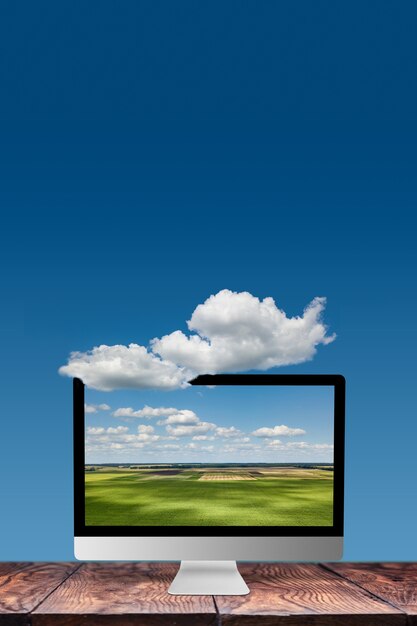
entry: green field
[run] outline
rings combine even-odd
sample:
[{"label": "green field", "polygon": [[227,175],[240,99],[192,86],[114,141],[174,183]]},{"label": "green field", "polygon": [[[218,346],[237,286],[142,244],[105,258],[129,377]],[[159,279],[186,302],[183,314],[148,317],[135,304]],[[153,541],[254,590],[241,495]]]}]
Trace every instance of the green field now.
[{"label": "green field", "polygon": [[322,467],[308,468],[295,467],[279,468],[247,466],[228,468],[192,468],[180,469],[171,466],[164,469],[137,469],[96,466],[93,470],[89,467],[85,473],[86,525],[179,526],[331,526],[333,502],[333,471]]}]

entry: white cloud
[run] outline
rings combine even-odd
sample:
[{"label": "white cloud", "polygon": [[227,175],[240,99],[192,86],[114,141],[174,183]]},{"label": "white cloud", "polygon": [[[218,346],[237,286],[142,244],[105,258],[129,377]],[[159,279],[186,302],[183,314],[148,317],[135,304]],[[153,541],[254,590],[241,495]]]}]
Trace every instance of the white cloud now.
[{"label": "white cloud", "polygon": [[87,430],[87,434],[90,435],[100,435],[104,433],[105,433],[105,429],[102,427],[88,427]]},{"label": "white cloud", "polygon": [[184,409],[185,410],[180,410],[176,413],[171,415],[164,420],[158,421],[158,425],[165,425],[188,424],[194,424],[199,423],[199,419],[197,415],[193,411]]},{"label": "white cloud", "polygon": [[325,452],[329,452],[333,450],[333,444],[311,443],[303,441],[293,442],[287,442],[285,443],[277,439],[268,441],[266,448],[267,451],[278,451],[287,454],[295,453],[304,455],[305,453],[318,454]]},{"label": "white cloud", "polygon": [[216,435],[220,437],[228,438],[237,437],[243,433],[238,429],[233,426],[231,427],[217,427],[216,430]]},{"label": "white cloud", "polygon": [[285,443],[281,443],[283,442],[279,439],[271,439],[271,441],[268,441],[268,448],[272,448],[272,449],[276,448],[278,450],[283,450],[285,447]]},{"label": "white cloud", "polygon": [[137,436],[137,440],[143,442],[152,442],[157,441],[161,438],[160,437],[159,435],[154,435],[144,432],[140,432]]},{"label": "white cloud", "polygon": [[106,429],[102,427],[88,427],[87,430],[87,435],[101,435],[106,433],[111,434],[118,434],[125,433],[129,430],[127,427],[119,426],[117,427],[110,427]]},{"label": "white cloud", "polygon": [[163,360],[155,355],[148,351],[146,347],[132,343],[127,346],[121,345],[108,346],[101,345],[86,352],[71,352],[67,365],[59,367],[59,373],[72,377],[78,377],[90,388],[105,391],[109,391],[119,388],[140,388],[173,389],[185,387],[193,374],[167,360]]},{"label": "white cloud", "polygon": [[159,407],[155,408],[145,405],[144,409],[135,410],[131,407],[125,407],[119,408],[112,413],[113,417],[123,417],[146,418],[150,418],[154,417],[167,416],[177,413],[179,409],[173,408],[163,407]]},{"label": "white cloud", "polygon": [[163,358],[199,373],[212,373],[255,369],[264,370],[274,367],[299,363],[312,359],[316,352],[317,346],[321,344],[325,345],[335,340],[335,335],[326,336],[327,329],[320,319],[327,299],[318,296],[305,308],[301,316],[289,317],[278,308],[271,296],[261,300],[247,292],[236,293],[226,289],[210,297],[202,304],[198,305],[187,323],[190,331],[197,331],[187,336],[180,330],[151,341],[152,350]]},{"label": "white cloud", "polygon": [[230,443],[228,442],[221,448],[221,452],[229,453],[239,451],[245,451],[249,452],[254,451],[263,451],[263,447],[258,444],[260,443],[231,441]]},{"label": "white cloud", "polygon": [[313,358],[319,345],[327,345],[335,339],[335,334],[327,336],[327,328],[321,320],[327,298],[317,296],[304,310],[302,315],[291,317],[277,307],[272,297],[261,300],[248,292],[235,292],[225,289],[209,297],[204,303],[197,306],[187,324],[191,334],[187,335],[178,330],[150,342],[150,348],[133,343],[127,345],[97,346],[86,352],[71,352],[67,365],[58,368],[61,375],[81,378],[88,387],[105,391],[121,388],[136,388],[175,389],[187,387],[188,382],[198,374],[207,373],[242,371],[253,369],[266,370],[274,367],[301,363]]},{"label": "white cloud", "polygon": [[286,447],[292,449],[298,449],[319,450],[332,450],[334,445],[330,444],[316,444],[305,442],[301,441],[303,442],[291,442],[286,444]]},{"label": "white cloud", "polygon": [[111,427],[107,428],[106,432],[110,434],[118,434],[128,432],[128,427],[120,426],[116,426],[118,427]]},{"label": "white cloud", "polygon": [[139,424],[137,428],[138,433],[143,433],[150,434],[154,433],[154,428],[150,425]]},{"label": "white cloud", "polygon": [[91,404],[87,404],[87,402],[84,406],[86,415],[87,414],[94,413],[96,413],[101,410],[101,411],[105,411],[110,410],[111,407],[105,403],[97,405]]},{"label": "white cloud", "polygon": [[258,437],[265,437],[288,436],[295,436],[302,435],[306,434],[306,431],[300,428],[291,428],[285,425],[278,425],[271,428],[267,427],[263,427],[256,430],[252,432],[252,435]]},{"label": "white cloud", "polygon": [[[160,435],[154,435],[152,426],[143,425],[139,425],[137,434],[128,433],[129,428],[124,426],[110,427],[106,428],[102,427],[91,427],[87,428],[86,449],[89,452],[93,451],[120,450],[126,450],[139,448],[143,448],[149,446],[160,439]],[[142,426],[145,430],[141,430]]]},{"label": "white cloud", "polygon": [[198,424],[192,425],[179,425],[177,426],[167,425],[166,429],[169,435],[177,437],[192,436],[200,434],[204,434],[216,428],[215,424],[207,422],[199,422]]},{"label": "white cloud", "polygon": [[196,435],[198,436],[193,436],[193,440],[196,441],[211,441],[215,439],[216,438],[212,436],[202,435]]}]

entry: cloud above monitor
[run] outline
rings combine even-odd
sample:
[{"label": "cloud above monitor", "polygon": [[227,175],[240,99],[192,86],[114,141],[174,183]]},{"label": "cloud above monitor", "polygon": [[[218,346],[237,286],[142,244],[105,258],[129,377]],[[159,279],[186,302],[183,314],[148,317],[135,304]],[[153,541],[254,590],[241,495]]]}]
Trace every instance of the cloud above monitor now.
[{"label": "cloud above monitor", "polygon": [[171,390],[187,387],[190,380],[199,374],[209,374],[255,370],[266,370],[276,367],[301,363],[312,359],[316,353],[318,345],[326,345],[335,340],[335,334],[327,335],[327,328],[321,321],[327,298],[317,296],[305,308],[302,315],[288,318],[286,313],[277,307],[272,297],[261,300],[248,292],[235,292],[225,289],[209,297],[204,303],[197,306],[188,322],[189,334],[177,330],[160,338],[151,339],[149,347],[136,344],[93,347],[90,351],[71,353],[67,364],[59,369],[60,374],[80,378],[90,388],[105,391],[127,388]]},{"label": "cloud above monitor", "polygon": [[104,391],[111,391],[115,389],[125,389],[129,388],[171,390],[187,386],[188,381],[194,377],[194,373],[176,365],[168,360],[164,360],[152,353],[145,347],[132,343],[127,346],[121,345],[108,346],[101,345],[86,352],[75,352],[71,353],[68,364],[59,368],[59,374],[80,378],[89,388]]},{"label": "cloud above monitor", "polygon": [[260,300],[247,292],[238,293],[227,290],[223,290],[209,298],[195,309],[191,318],[187,323],[189,330],[196,332],[187,336],[180,330],[151,341],[152,350],[164,359],[199,373],[240,372],[254,369],[265,370],[275,367],[300,363],[312,359],[316,352],[317,345],[331,343],[336,335],[326,336],[326,327],[321,321],[321,316],[325,306],[326,298],[315,298],[304,310],[303,315],[290,318],[276,306],[274,300],[270,297]]}]

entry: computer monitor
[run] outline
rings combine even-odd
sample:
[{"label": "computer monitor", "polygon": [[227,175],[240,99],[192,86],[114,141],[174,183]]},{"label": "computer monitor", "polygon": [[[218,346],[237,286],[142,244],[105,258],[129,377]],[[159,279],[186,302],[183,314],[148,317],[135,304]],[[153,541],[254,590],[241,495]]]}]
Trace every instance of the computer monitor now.
[{"label": "computer monitor", "polygon": [[131,390],[104,392],[87,389],[79,378],[73,381],[74,425],[75,557],[84,560],[180,560],[181,566],[169,592],[188,594],[243,594],[249,591],[237,570],[235,561],[304,561],[335,560],[341,558],[343,541],[344,440],[345,380],[341,375],[229,375],[200,375],[185,389],[173,391]]}]

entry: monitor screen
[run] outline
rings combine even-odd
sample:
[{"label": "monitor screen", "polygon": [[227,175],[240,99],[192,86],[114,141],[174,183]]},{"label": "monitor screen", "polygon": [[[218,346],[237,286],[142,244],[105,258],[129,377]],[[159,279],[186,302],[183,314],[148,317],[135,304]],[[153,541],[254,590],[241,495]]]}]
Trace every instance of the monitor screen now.
[{"label": "monitor screen", "polygon": [[334,526],[334,499],[335,387],[331,384],[201,384],[197,382],[184,389],[173,391],[123,390],[105,393],[85,388],[84,461],[84,525],[97,529],[101,527],[148,528],[193,528],[262,527],[299,528],[302,534],[309,528],[323,527],[323,532]]}]

